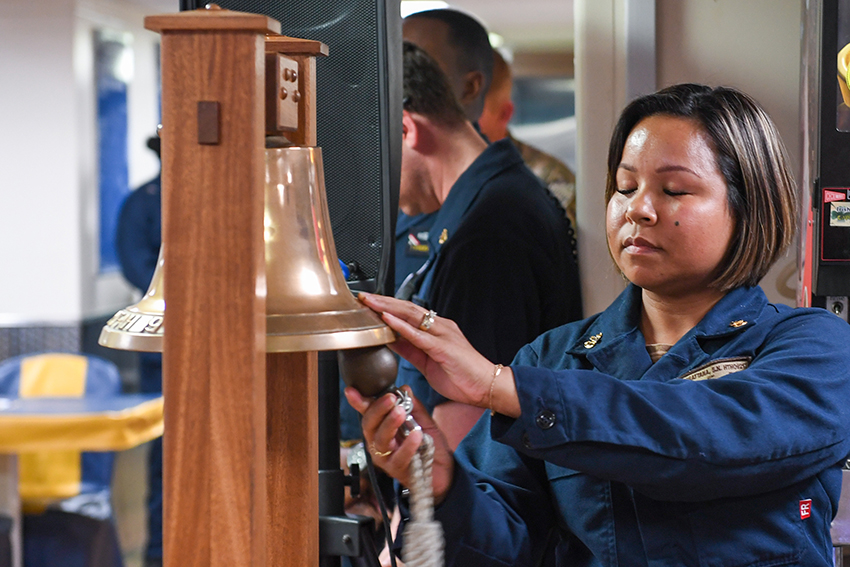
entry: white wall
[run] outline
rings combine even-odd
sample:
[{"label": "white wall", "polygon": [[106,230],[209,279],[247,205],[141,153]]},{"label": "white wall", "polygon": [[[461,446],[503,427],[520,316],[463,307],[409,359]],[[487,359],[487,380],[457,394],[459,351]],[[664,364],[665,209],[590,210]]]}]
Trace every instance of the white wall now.
[{"label": "white wall", "polygon": [[608,141],[617,117],[625,102],[624,41],[625,34],[623,0],[575,0],[575,51],[577,143],[576,154],[577,170],[577,237],[585,316],[604,310],[624,287],[623,279],[615,269],[608,253],[604,228],[605,209],[604,194]]},{"label": "white wall", "polygon": [[[154,175],[158,166],[152,153],[144,147],[144,139],[153,132],[156,124],[155,99],[151,82],[154,72],[153,45],[159,37],[142,29],[142,14],[131,6],[116,2],[95,2],[79,0],[2,0],[0,4],[0,70],[4,86],[0,91],[0,105],[3,127],[0,142],[0,294],[0,325],[72,323],[122,307],[131,297],[129,288],[117,274],[105,275],[97,274],[98,220],[95,102],[93,75],[92,31],[99,26],[133,33],[136,56],[136,79],[129,94],[130,181],[134,185]],[[149,93],[143,91],[142,82],[148,83]]]},{"label": "white wall", "polygon": [[74,0],[4,0],[0,6],[0,72],[4,85],[0,92],[0,105],[3,126],[0,138],[0,247],[0,314],[5,318],[39,318],[54,321],[69,321],[80,317],[81,274],[81,254],[79,238],[80,200],[76,154],[76,102],[73,94],[72,49]]}]

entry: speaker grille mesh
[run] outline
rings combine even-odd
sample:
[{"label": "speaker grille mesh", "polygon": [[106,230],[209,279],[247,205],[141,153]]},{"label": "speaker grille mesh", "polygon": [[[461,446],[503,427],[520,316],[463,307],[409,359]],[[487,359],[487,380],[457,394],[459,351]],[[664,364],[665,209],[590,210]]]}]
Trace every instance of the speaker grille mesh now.
[{"label": "speaker grille mesh", "polygon": [[[392,246],[391,242],[384,243],[388,211],[384,210],[388,158],[382,150],[379,92],[384,66],[379,60],[379,49],[387,50],[384,25],[380,25],[377,0],[222,0],[217,2],[222,8],[267,15],[279,21],[284,35],[321,41],[329,46],[329,57],[317,57],[317,142],[322,149],[329,211],[338,257],[346,263],[357,262],[362,273],[359,279],[377,279],[384,246]],[[400,45],[388,47],[400,51]]]}]

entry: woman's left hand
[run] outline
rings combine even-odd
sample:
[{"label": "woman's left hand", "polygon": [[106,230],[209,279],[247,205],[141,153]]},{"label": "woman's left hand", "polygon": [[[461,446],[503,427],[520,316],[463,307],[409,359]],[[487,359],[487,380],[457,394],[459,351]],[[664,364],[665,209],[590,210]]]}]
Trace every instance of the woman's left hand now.
[{"label": "woman's left hand", "polygon": [[427,379],[430,385],[443,396],[455,401],[484,408],[488,407],[491,382],[493,378],[494,364],[474,349],[452,320],[436,317],[427,325],[428,311],[410,302],[379,295],[362,293],[357,296],[364,304],[382,315],[383,321],[399,335],[398,341],[388,345],[392,350],[413,364]]}]

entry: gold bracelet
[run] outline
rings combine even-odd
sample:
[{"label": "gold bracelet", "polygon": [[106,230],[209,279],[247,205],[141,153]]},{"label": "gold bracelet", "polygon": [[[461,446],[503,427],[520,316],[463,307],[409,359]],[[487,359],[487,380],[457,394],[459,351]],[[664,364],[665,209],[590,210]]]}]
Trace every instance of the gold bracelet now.
[{"label": "gold bracelet", "polygon": [[495,412],[492,405],[493,392],[496,379],[501,372],[503,368],[503,364],[496,364],[494,367],[493,377],[491,383],[489,391],[489,399],[488,408],[489,406],[491,416],[495,416]]}]

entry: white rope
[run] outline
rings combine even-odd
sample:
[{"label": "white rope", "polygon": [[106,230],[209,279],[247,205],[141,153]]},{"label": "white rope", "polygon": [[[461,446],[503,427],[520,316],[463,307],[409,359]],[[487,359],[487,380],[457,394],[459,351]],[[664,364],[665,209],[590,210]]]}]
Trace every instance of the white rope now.
[{"label": "white rope", "polygon": [[423,434],[423,441],[411,462],[411,482],[409,487],[410,519],[404,530],[404,544],[402,552],[403,561],[407,567],[444,567],[444,542],[442,525],[434,519],[433,482],[432,468],[434,457],[434,440],[427,434]]}]

